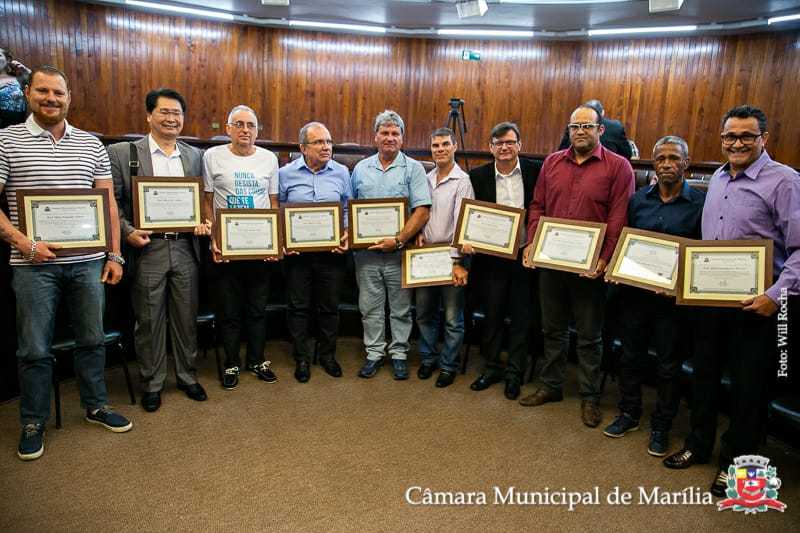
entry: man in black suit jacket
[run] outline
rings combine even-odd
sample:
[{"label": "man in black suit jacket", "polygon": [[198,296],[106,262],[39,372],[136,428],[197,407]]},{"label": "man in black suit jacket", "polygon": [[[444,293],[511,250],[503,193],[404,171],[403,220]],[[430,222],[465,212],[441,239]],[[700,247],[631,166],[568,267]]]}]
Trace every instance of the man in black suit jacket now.
[{"label": "man in black suit jacket", "polygon": [[[485,324],[482,352],[487,361],[483,374],[469,387],[475,391],[484,390],[494,383],[505,380],[505,397],[512,400],[517,398],[526,366],[529,342],[529,334],[533,321],[536,340],[541,338],[538,316],[539,312],[537,284],[533,281],[536,273],[523,267],[520,259],[506,259],[480,253],[474,258],[472,272],[479,285],[481,302],[485,313]],[[503,122],[493,128],[490,137],[490,148],[495,160],[470,171],[470,177],[477,200],[526,209],[530,202],[542,162],[517,157],[521,147],[519,128],[515,123]],[[506,315],[510,318],[508,361],[505,368],[500,358]],[[475,253],[470,244],[462,247],[464,253]]]},{"label": "man in black suit jacket", "polygon": [[[596,98],[588,101],[582,105],[592,107],[599,113],[604,130],[600,138],[600,143],[606,148],[630,160],[632,156],[632,148],[625,132],[623,124],[619,121],[605,118],[602,104]],[[570,145],[569,131],[567,127],[558,150],[567,149]]]}]

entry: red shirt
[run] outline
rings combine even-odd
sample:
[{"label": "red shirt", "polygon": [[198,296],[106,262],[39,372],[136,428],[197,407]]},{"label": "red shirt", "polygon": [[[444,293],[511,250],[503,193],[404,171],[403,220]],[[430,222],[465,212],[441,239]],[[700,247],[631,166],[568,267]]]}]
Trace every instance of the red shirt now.
[{"label": "red shirt", "polygon": [[635,181],[632,167],[626,159],[599,145],[596,150],[581,165],[576,162],[572,147],[554,153],[547,157],[540,172],[529,208],[528,232],[528,242],[532,242],[540,217],[545,216],[576,220],[607,223],[607,229],[599,257],[609,262],[622,228],[627,224],[627,210],[629,199],[635,191]]}]

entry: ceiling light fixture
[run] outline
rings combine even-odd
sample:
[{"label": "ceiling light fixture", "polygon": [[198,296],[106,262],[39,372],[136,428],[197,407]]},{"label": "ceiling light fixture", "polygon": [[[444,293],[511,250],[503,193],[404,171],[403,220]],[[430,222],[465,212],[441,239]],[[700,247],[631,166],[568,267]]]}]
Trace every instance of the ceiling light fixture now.
[{"label": "ceiling light fixture", "polygon": [[787,22],[789,21],[800,20],[800,14],[796,14],[792,15],[782,16],[770,18],[768,20],[768,25],[776,23]]},{"label": "ceiling light fixture", "polygon": [[221,12],[169,5],[133,0],[125,0],[125,4],[128,5],[164,11],[208,17],[231,21],[234,20],[234,15],[230,13]]},{"label": "ceiling light fixture", "polygon": [[313,29],[326,29],[350,31],[384,34],[387,32],[386,28],[378,26],[373,26],[350,24],[344,24],[312,21],[290,20],[288,25],[291,27],[301,27]]},{"label": "ceiling light fixture", "polygon": [[630,34],[657,33],[672,32],[682,32],[697,31],[697,25],[686,25],[684,26],[645,27],[639,28],[626,28],[604,29],[588,30],[587,34],[591,36]]},{"label": "ceiling light fixture", "polygon": [[684,0],[649,0],[649,12],[654,13],[679,10],[682,6]]},{"label": "ceiling light fixture", "polygon": [[290,4],[289,0],[261,0],[261,4],[267,6],[289,6]]},{"label": "ceiling light fixture", "polygon": [[498,30],[466,29],[437,29],[437,35],[444,36],[486,37],[506,37],[529,38],[534,37],[534,31]]}]

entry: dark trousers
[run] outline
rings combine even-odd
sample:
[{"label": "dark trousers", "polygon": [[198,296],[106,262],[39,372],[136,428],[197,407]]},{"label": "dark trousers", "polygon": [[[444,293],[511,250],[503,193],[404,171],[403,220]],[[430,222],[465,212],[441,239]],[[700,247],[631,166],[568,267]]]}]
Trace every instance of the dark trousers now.
[{"label": "dark trousers", "polygon": [[259,260],[238,260],[227,263],[214,264],[214,269],[216,281],[218,308],[217,320],[219,337],[226,356],[225,367],[241,366],[240,345],[243,339],[247,343],[246,360],[247,364],[257,364],[263,362],[266,338],[265,309],[268,297],[271,268],[269,263]]},{"label": "dark trousers", "polygon": [[544,335],[544,363],[540,375],[540,381],[546,390],[553,391],[562,389],[567,363],[570,317],[573,318],[577,334],[578,375],[580,396],[583,401],[599,403],[600,395],[600,366],[602,358],[602,331],[606,299],[606,285],[602,279],[581,278],[578,274],[548,269],[540,269],[540,298],[542,314],[542,327]]},{"label": "dark trousers", "polygon": [[623,348],[620,363],[619,386],[621,397],[619,409],[637,420],[642,416],[642,381],[648,366],[648,350],[652,346],[656,353],[657,391],[656,409],[651,414],[651,429],[659,431],[669,431],[679,408],[681,383],[681,365],[684,359],[684,349],[691,343],[690,316],[692,308],[676,306],[674,298],[660,296],[651,291],[620,285],[621,316],[620,327]]},{"label": "dark trousers", "polygon": [[[475,258],[475,276],[480,278],[482,300],[485,316],[485,325],[482,352],[486,360],[484,374],[491,377],[504,375],[506,379],[521,379],[525,372],[529,347],[529,339],[532,321],[536,322],[535,330],[539,330],[537,317],[538,295],[532,282],[535,276],[534,272],[522,266],[520,256],[516,259],[506,259],[485,255]],[[500,357],[505,329],[505,319],[508,315],[510,319],[508,349],[508,360],[505,369]]]},{"label": "dark trousers", "polygon": [[284,269],[287,286],[287,327],[293,346],[293,354],[297,362],[309,361],[308,338],[309,309],[313,300],[316,304],[317,340],[319,344],[319,360],[334,360],[339,326],[339,301],[346,268],[345,255],[328,252],[307,252],[284,257]]},{"label": "dark trousers", "polygon": [[696,454],[701,462],[708,461],[712,453],[716,436],[720,379],[725,368],[729,370],[731,382],[730,424],[722,436],[719,457],[719,467],[726,470],[735,456],[756,453],[762,432],[769,392],[774,381],[777,360],[776,349],[776,315],[768,318],[745,312],[737,308],[697,308],[695,315],[696,332],[693,353],[694,368],[692,378],[691,431],[684,446]]}]

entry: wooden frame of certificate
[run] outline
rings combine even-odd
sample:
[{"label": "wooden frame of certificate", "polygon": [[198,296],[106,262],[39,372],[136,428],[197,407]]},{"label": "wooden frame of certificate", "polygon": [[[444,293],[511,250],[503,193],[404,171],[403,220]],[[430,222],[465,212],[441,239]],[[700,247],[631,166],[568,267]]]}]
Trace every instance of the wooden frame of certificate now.
[{"label": "wooden frame of certificate", "polygon": [[284,242],[287,249],[309,252],[322,251],[330,251],[341,245],[341,239],[344,231],[343,220],[343,204],[338,202],[290,203],[281,205],[280,208],[285,237]]},{"label": "wooden frame of certificate", "polygon": [[762,294],[772,284],[773,252],[773,241],[766,239],[754,240],[702,241],[694,241],[681,245],[680,252],[681,267],[679,272],[678,289],[676,301],[679,305],[714,306],[725,307],[741,307],[741,301]]},{"label": "wooden frame of certificate", "polygon": [[375,244],[378,240],[390,237],[394,239],[406,224],[408,212],[408,198],[400,198],[366,199],[348,199],[349,246],[354,249],[367,248]]},{"label": "wooden frame of certificate", "polygon": [[274,258],[283,259],[283,237],[282,218],[278,209],[216,209],[215,238],[223,260],[241,260]]},{"label": "wooden frame of certificate", "polygon": [[680,264],[679,259],[681,243],[691,242],[690,240],[676,236],[627,227],[624,227],[621,233],[608,267],[605,279],[611,281],[672,295],[676,295]]},{"label": "wooden frame of certificate", "polygon": [[434,244],[404,249],[401,261],[401,284],[403,288],[409,288],[444,285],[452,285],[452,259],[451,255],[452,247],[448,242],[441,244]]},{"label": "wooden frame of certificate", "polygon": [[137,229],[150,230],[160,232],[184,232],[193,231],[194,227],[202,223],[201,201],[203,185],[203,177],[156,177],[134,176],[132,182],[133,217],[134,225]]},{"label": "wooden frame of certificate", "polygon": [[455,232],[454,243],[459,244],[469,244],[478,252],[504,258],[517,259],[525,218],[525,210],[483,201],[468,199],[463,199]]},{"label": "wooden frame of certificate", "polygon": [[86,189],[21,189],[17,191],[17,201],[20,231],[33,241],[58,244],[63,247],[58,250],[50,250],[57,255],[64,254],[101,252],[110,251],[110,195],[108,189],[96,188]]},{"label": "wooden frame of certificate", "polygon": [[607,224],[601,223],[549,217],[541,217],[539,221],[529,256],[528,262],[538,267],[547,268],[581,274],[592,274],[596,267],[606,230]]}]

